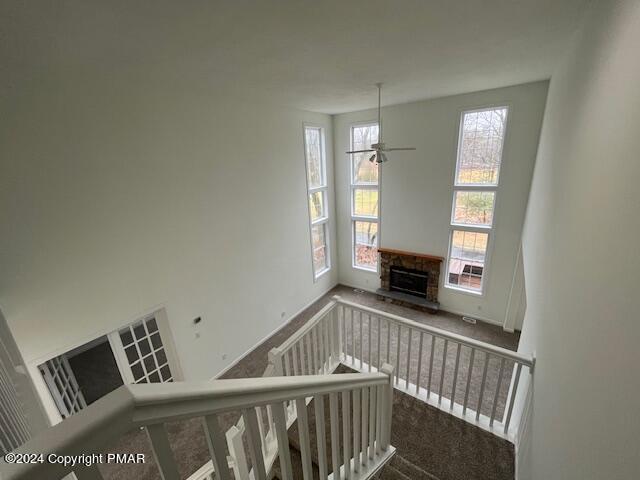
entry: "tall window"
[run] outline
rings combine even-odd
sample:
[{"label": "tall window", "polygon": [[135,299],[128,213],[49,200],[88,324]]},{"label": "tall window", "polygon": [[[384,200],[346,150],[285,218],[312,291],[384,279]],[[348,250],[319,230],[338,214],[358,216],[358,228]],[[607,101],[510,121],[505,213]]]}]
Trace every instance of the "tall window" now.
[{"label": "tall window", "polygon": [[[377,253],[379,229],[379,172],[378,165],[369,161],[371,154],[365,153],[351,154],[351,176],[350,187],[353,247],[353,267],[373,271],[377,271]],[[351,126],[351,150],[369,149],[373,143],[378,143],[378,127],[377,123]]]},{"label": "tall window", "polygon": [[488,247],[493,231],[494,212],[508,110],[505,106],[464,112],[461,118],[453,199],[450,242],[446,283],[447,286],[477,293],[483,293]]},{"label": "tall window", "polygon": [[315,280],[330,269],[330,261],[328,245],[329,234],[328,221],[326,167],[324,137],[324,129],[314,126],[304,126],[304,133],[305,153],[307,177],[308,200],[310,219],[311,242],[314,278]]}]

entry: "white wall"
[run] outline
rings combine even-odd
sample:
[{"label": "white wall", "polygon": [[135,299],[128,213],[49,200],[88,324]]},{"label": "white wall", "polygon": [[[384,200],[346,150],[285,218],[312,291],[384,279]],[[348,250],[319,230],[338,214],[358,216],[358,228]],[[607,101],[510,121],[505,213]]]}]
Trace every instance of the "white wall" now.
[{"label": "white wall", "polygon": [[[304,121],[324,126],[329,148],[332,144],[331,117],[273,105],[266,99],[249,99],[235,92],[208,89],[194,72],[182,72],[167,79],[154,70],[140,67],[110,68],[97,61],[90,66],[60,65],[51,59],[50,64],[20,82],[11,96],[4,100],[0,126],[0,217],[3,228],[0,238],[0,302],[26,362],[41,361],[135,320],[140,314],[160,304],[165,306],[186,379],[208,379],[336,283],[336,267],[314,284],[310,248],[302,127]],[[329,180],[333,179],[332,149],[328,148]],[[196,327],[191,320],[200,316],[204,320]],[[332,242],[335,242],[335,223],[331,222]]]},{"label": "white wall", "polygon": [[640,362],[637,276],[640,266],[637,240],[640,235],[638,181],[640,177],[640,89],[640,3],[636,0],[596,2],[551,82],[523,239],[527,300],[527,311],[519,350],[537,353],[530,432],[524,442],[531,448],[519,452],[519,479],[637,479],[640,466],[638,399],[640,395],[640,377],[637,366]]},{"label": "white wall", "polygon": [[[442,309],[503,324],[513,275],[542,119],[548,82],[544,81],[522,85],[383,108],[384,140],[390,146],[416,146],[416,152],[400,152],[389,155],[392,160],[382,166],[382,201],[381,246],[442,256],[447,256],[459,120],[462,110],[492,105],[509,105],[510,109],[495,214],[495,234],[490,250],[491,257],[487,270],[485,295],[481,297],[444,288],[444,263],[440,280],[439,298]],[[354,123],[376,119],[376,111],[371,110],[334,116],[334,129],[336,168],[336,183],[339,238],[340,283],[374,291],[381,284],[377,274],[352,268],[349,184],[349,158],[344,152],[349,149],[349,127]]]}]

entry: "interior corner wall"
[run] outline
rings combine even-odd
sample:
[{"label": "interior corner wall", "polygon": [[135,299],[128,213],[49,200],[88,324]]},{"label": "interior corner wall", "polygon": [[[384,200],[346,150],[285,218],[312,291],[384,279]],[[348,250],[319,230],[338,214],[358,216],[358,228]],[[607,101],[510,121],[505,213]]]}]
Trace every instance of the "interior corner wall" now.
[{"label": "interior corner wall", "polygon": [[335,252],[336,228],[333,201],[332,117],[271,104],[269,99],[251,99],[238,93],[211,90],[185,73],[167,80],[143,69],[75,70],[53,63],[22,81],[10,97],[4,99],[0,125],[0,217],[3,223],[0,238],[0,301],[26,363],[36,364],[131,322],[160,305],[165,307],[186,380],[209,379],[337,283],[337,266],[315,282],[313,278],[303,136],[303,121],[322,126],[326,132],[331,248]]},{"label": "interior corner wall", "polygon": [[523,237],[523,254],[526,283],[527,309],[519,350],[536,354],[531,417],[526,442],[531,448],[518,453],[518,479],[611,480],[637,478],[640,467],[638,399],[640,395],[640,378],[636,367],[640,362],[637,279],[640,263],[636,240],[640,235],[638,181],[640,174],[638,155],[640,148],[640,54],[640,3],[636,0],[593,1],[583,25],[551,80],[547,105]]},{"label": "interior corner wall", "polygon": [[[447,257],[460,116],[464,110],[494,105],[510,106],[496,205],[494,234],[490,242],[485,294],[481,296],[443,288],[446,266],[443,262],[440,279],[439,298],[442,309],[502,325],[504,321],[516,263],[529,190],[538,144],[548,85],[547,80],[527,84],[386,107],[381,110],[384,123],[384,141],[390,146],[414,146],[418,150],[389,154],[390,161],[381,166],[381,212],[380,245],[386,247]],[[349,156],[344,153],[350,148],[350,125],[376,119],[377,112],[373,110],[334,115],[334,148],[336,172],[336,204],[338,216],[339,283],[373,291],[381,285],[377,274],[354,268],[352,262],[351,204],[349,189],[350,173]]]}]

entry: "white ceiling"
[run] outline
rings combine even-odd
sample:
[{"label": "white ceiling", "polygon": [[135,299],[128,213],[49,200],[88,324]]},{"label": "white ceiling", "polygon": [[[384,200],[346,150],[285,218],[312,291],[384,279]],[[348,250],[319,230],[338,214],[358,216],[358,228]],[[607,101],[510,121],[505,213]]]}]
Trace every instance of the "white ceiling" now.
[{"label": "white ceiling", "polygon": [[179,79],[212,91],[239,90],[267,96],[281,103],[313,111],[336,113],[372,107],[376,102],[374,82],[385,82],[384,104],[393,104],[550,78],[556,59],[580,19],[587,0],[270,0],[195,1],[191,0],[68,0],[48,2],[2,1],[2,63],[15,83],[24,75],[62,68],[98,72],[153,72],[157,82]]}]

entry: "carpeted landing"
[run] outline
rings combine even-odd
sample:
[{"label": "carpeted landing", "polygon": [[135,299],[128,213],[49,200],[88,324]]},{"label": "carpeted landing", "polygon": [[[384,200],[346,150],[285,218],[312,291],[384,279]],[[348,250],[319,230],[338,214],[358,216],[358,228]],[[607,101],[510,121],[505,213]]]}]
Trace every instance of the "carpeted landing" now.
[{"label": "carpeted landing", "polygon": [[[420,401],[411,396],[395,390],[392,423],[391,443],[398,450],[393,458],[376,476],[381,480],[424,480],[514,480],[514,446],[510,443]],[[302,468],[297,427],[295,423],[289,430],[290,446],[294,479],[302,479]],[[318,462],[314,402],[309,405],[309,422],[312,459],[314,463],[314,479],[318,478],[317,466]],[[326,444],[327,462],[331,473],[331,442],[327,432]],[[279,461],[275,461],[274,477],[281,479]],[[325,400],[325,425],[329,425],[328,400]],[[342,366],[335,373],[352,373],[352,369]],[[340,430],[340,443],[342,439],[342,430]]]}]

